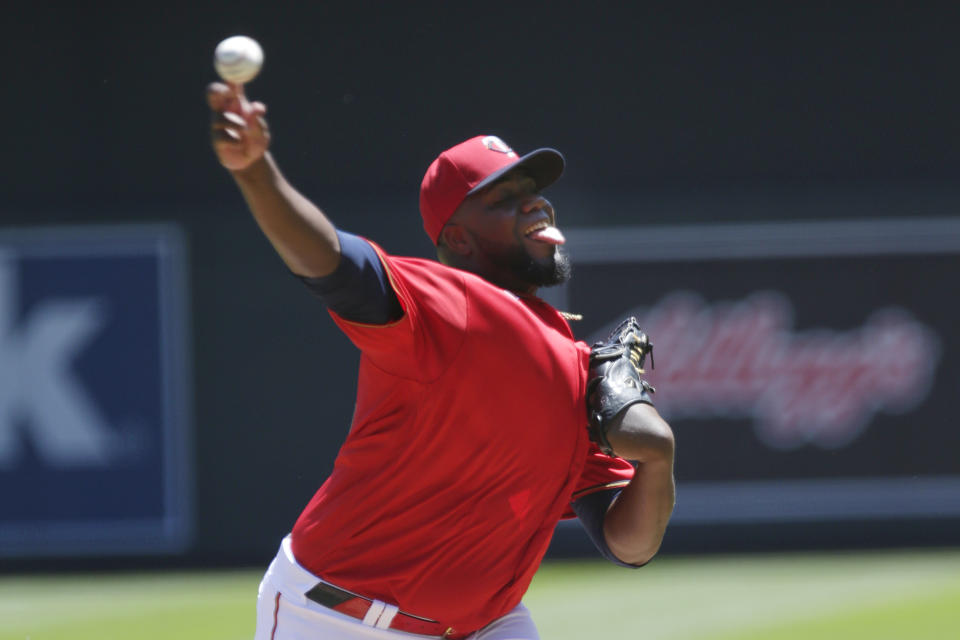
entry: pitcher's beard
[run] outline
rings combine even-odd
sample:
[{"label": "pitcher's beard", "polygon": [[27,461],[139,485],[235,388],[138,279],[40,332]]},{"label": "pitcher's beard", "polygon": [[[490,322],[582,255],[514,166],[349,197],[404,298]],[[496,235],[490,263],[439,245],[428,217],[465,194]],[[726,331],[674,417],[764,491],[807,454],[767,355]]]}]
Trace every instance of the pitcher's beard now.
[{"label": "pitcher's beard", "polygon": [[497,256],[501,262],[518,280],[537,287],[548,287],[565,283],[570,279],[572,272],[572,265],[568,254],[558,247],[547,260],[537,261],[527,252],[525,247],[521,245],[512,248]]}]

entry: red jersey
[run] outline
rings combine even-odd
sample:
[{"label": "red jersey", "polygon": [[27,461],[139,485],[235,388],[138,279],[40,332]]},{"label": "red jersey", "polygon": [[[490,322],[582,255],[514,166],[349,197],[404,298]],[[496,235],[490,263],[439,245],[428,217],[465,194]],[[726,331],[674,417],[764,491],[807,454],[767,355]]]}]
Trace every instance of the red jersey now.
[{"label": "red jersey", "polygon": [[402,611],[438,620],[460,632],[477,630],[518,605],[541,561],[559,518],[572,516],[571,497],[629,481],[634,468],[624,460],[602,455],[587,437],[585,399],[589,346],[576,340],[561,314],[537,297],[518,297],[472,274],[423,259],[390,257],[375,246],[405,314],[390,325],[360,325],[330,314],[362,353],[355,412],[351,428],[330,476],[302,512],[292,532],[293,551],[299,562],[317,576],[352,592],[398,605]]}]

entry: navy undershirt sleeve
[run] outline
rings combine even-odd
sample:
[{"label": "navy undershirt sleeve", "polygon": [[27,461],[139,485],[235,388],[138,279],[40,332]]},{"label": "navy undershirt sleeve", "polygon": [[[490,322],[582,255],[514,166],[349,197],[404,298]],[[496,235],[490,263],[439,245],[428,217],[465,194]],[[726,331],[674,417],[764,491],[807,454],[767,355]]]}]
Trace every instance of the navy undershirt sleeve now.
[{"label": "navy undershirt sleeve", "polygon": [[404,313],[391,286],[385,269],[373,247],[359,236],[337,230],[341,251],[341,259],[336,271],[324,277],[314,277],[296,276],[333,311],[346,320],[365,324],[382,325],[399,319]]},{"label": "navy undershirt sleeve", "polygon": [[620,493],[621,489],[609,489],[591,493],[575,500],[571,505],[579,521],[594,544],[604,557],[617,565],[630,568],[638,568],[644,565],[629,564],[622,561],[614,555],[607,544],[603,530],[603,524],[605,516],[609,507]]}]

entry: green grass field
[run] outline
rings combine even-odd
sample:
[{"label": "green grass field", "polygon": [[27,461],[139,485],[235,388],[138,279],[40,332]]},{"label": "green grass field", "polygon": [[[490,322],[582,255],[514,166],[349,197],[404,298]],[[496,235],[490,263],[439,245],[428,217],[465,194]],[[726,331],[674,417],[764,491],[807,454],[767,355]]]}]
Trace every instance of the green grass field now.
[{"label": "green grass field", "polygon": [[[681,557],[663,557],[639,571],[624,570],[601,562],[554,562],[543,565],[525,600],[536,620],[544,640],[563,640],[619,637],[651,640],[954,640],[960,638],[960,551]],[[154,640],[234,640],[252,637],[256,591],[260,574],[252,571],[222,571],[130,574],[0,576],[0,637],[4,640]]]}]

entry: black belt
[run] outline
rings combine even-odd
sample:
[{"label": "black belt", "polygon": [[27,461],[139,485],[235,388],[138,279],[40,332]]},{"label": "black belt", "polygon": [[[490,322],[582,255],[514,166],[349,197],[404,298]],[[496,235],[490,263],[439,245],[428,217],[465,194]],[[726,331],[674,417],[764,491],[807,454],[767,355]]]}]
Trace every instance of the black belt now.
[{"label": "black belt", "polygon": [[[323,606],[358,619],[363,620],[373,603],[372,599],[345,590],[325,582],[320,582],[305,594],[306,598]],[[446,626],[437,621],[401,611],[398,611],[391,622],[389,628],[401,631],[423,635],[430,635],[453,640],[466,637],[470,633],[457,633],[452,627]]]}]

